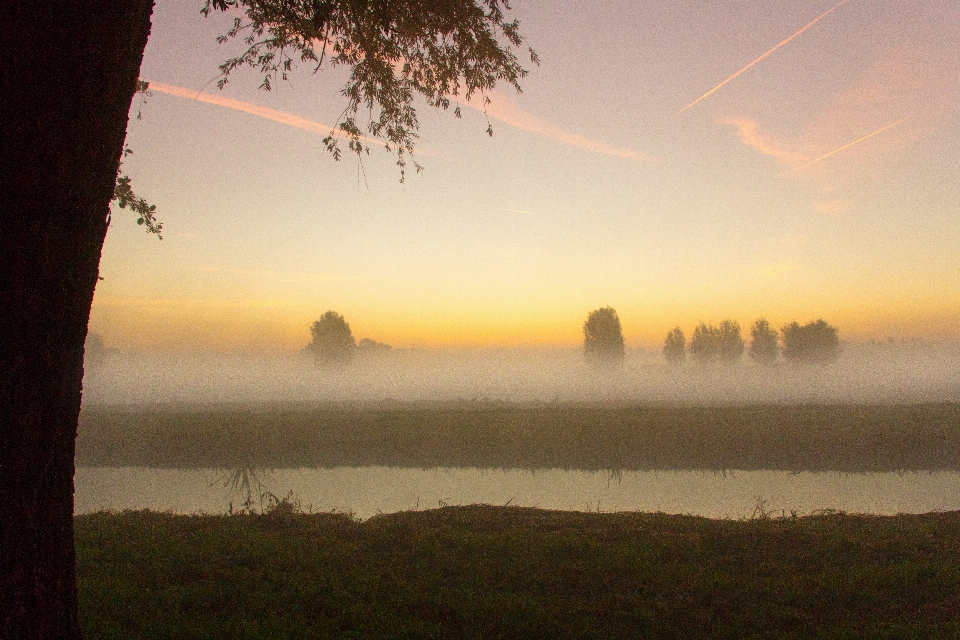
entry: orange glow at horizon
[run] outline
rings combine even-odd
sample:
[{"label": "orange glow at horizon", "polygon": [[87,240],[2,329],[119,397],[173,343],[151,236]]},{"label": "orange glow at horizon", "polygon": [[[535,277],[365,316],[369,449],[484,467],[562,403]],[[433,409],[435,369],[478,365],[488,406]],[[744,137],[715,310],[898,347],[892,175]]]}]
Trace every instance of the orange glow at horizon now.
[{"label": "orange glow at horizon", "polygon": [[710,90],[677,112],[675,115],[682,113],[714,93],[728,83],[788,43],[844,4],[849,0],[842,0],[837,4],[819,16],[799,30],[751,62]]},{"label": "orange glow at horizon", "polygon": [[[89,330],[101,334],[109,347],[146,352],[177,351],[264,352],[272,351],[298,351],[310,341],[309,326],[324,311],[314,306],[282,301],[166,300],[101,299],[94,306]],[[684,304],[672,309],[633,309],[623,306],[619,311],[628,347],[660,348],[667,331],[679,325],[689,339],[700,320],[715,324],[728,317],[739,322],[744,338],[749,341],[750,326],[759,316],[768,318],[776,329],[788,321],[808,322],[820,317],[839,328],[842,339],[856,342],[890,335],[936,339],[957,335],[956,311],[942,300],[892,300],[880,307],[862,308],[829,303],[814,313],[797,312],[793,305],[781,303],[759,312],[745,307],[704,315]],[[583,344],[582,325],[587,312],[526,313],[515,317],[485,317],[454,314],[428,319],[402,312],[389,314],[345,308],[344,313],[356,340],[369,338],[401,348],[574,348]]]}]

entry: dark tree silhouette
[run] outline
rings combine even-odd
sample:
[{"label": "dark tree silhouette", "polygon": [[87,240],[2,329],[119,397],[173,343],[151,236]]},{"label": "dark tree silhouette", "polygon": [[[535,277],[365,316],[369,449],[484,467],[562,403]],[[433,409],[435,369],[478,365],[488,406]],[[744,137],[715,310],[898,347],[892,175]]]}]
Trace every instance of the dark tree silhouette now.
[{"label": "dark tree silhouette", "polygon": [[691,338],[689,348],[689,352],[692,358],[700,364],[707,364],[716,362],[719,356],[718,334],[719,330],[712,325],[701,322],[695,329]]},{"label": "dark tree silhouette", "polygon": [[751,329],[751,343],[749,351],[749,355],[751,359],[759,364],[768,366],[774,364],[777,360],[779,354],[778,339],[778,334],[776,330],[771,327],[769,322],[765,319],[761,318],[754,323]]},{"label": "dark tree silhouette", "polygon": [[741,357],[744,350],[744,345],[741,335],[739,323],[731,320],[724,320],[719,327],[701,322],[695,329],[690,344],[689,350],[692,357],[700,364],[709,364],[719,362],[730,364],[736,363]]},{"label": "dark tree silhouette", "polygon": [[622,365],[625,354],[624,340],[620,320],[615,310],[610,306],[591,311],[583,326],[584,336],[584,353],[587,360],[592,365],[604,367],[614,367]]},{"label": "dark tree silhouette", "polygon": [[686,343],[685,336],[679,326],[669,332],[666,337],[663,349],[664,355],[667,361],[673,364],[680,364],[686,359]]},{"label": "dark tree silhouette", "polygon": [[807,364],[826,364],[834,361],[839,357],[841,349],[837,328],[830,325],[822,319],[801,326],[796,321],[786,325],[781,329],[781,337],[783,345],[783,356],[785,360]]},{"label": "dark tree silhouette", "polygon": [[[74,451],[81,397],[84,343],[111,201],[115,193],[128,116],[150,27],[153,0],[15,0],[0,3],[0,48],[7,53],[0,70],[0,372],[0,638],[79,638],[72,522]],[[412,103],[419,94],[433,107],[447,108],[451,98],[489,89],[499,81],[517,87],[524,74],[511,47],[521,45],[517,22],[504,19],[505,4],[497,0],[379,0],[375,2],[306,2],[290,0],[210,0],[205,10],[235,11],[239,21],[226,37],[239,36],[248,44],[244,53],[222,66],[223,80],[233,71],[247,65],[262,73],[264,89],[287,75],[295,61],[348,66],[351,72],[343,92],[348,104],[340,124],[352,153],[366,152],[364,137],[383,140],[396,154],[402,171],[415,142],[418,123]],[[324,143],[336,159],[341,155],[336,137]],[[360,108],[371,117],[365,127],[354,119]]]},{"label": "dark tree silhouette", "polygon": [[342,366],[350,363],[356,350],[356,345],[350,328],[343,316],[332,310],[323,314],[320,319],[314,322],[310,329],[313,340],[306,346],[306,351],[314,357],[318,365],[326,367]]},{"label": "dark tree silhouette", "polygon": [[738,322],[730,320],[724,320],[720,325],[716,332],[717,342],[717,355],[720,362],[731,364],[738,362],[741,358],[744,350],[744,343],[742,339],[740,326]]}]

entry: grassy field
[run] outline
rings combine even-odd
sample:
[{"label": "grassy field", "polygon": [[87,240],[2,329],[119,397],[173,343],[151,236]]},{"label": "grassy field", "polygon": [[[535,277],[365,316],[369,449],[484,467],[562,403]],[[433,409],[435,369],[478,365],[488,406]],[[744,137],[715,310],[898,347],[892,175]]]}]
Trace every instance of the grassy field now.
[{"label": "grassy field", "polygon": [[486,403],[419,403],[207,405],[159,405],[132,407],[86,407],[81,415],[76,463],[87,466],[222,467],[320,467],[380,465],[407,467],[551,468],[597,470],[705,469],[879,471],[960,470],[960,404],[870,405],[740,405],[699,407],[598,404]]},{"label": "grassy field", "polygon": [[611,638],[960,638],[960,512],[889,517],[854,516],[833,513],[773,520],[759,510],[753,520],[736,521],[656,514],[596,514],[501,507],[475,506],[390,514],[359,522],[340,514],[299,514],[287,504],[265,515],[179,516],[149,512],[100,513],[75,518],[82,625],[88,638]]}]

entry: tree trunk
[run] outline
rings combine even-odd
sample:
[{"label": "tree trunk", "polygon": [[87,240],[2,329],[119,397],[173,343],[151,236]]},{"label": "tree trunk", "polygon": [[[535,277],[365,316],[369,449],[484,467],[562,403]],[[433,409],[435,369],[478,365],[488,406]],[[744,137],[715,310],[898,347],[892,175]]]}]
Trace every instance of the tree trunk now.
[{"label": "tree trunk", "polygon": [[80,638],[73,538],[73,495],[74,451],[83,375],[83,346],[127,119],[149,30],[153,0],[14,0],[0,3],[0,221],[0,639]]}]

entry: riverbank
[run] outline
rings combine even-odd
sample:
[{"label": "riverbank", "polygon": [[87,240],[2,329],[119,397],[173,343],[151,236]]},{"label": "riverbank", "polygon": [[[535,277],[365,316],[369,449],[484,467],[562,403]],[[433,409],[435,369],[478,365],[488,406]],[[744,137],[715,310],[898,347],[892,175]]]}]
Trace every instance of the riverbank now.
[{"label": "riverbank", "polygon": [[527,469],[636,470],[672,469],[879,472],[960,470],[960,403],[897,404],[893,405],[826,404],[783,405],[775,404],[695,406],[604,403],[410,402],[341,403],[175,404],[85,407],[81,413],[76,458],[78,466],[105,467],[227,468],[436,467]]},{"label": "riverbank", "polygon": [[485,506],[452,507],[379,516],[360,522],[342,514],[303,514],[286,502],[266,515],[180,516],[150,512],[99,513],[75,517],[81,611],[86,638],[396,638],[521,637],[532,638],[860,638],[956,637],[960,630],[960,512],[884,517],[826,513],[804,517],[771,518],[761,504],[750,520],[724,520],[642,513],[603,514]]}]

